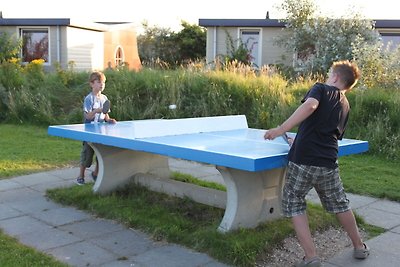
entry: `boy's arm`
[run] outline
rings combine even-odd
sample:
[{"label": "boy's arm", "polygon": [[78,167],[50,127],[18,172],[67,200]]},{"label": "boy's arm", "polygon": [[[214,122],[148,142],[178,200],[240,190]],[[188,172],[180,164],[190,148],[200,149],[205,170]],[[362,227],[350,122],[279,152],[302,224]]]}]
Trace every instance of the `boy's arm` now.
[{"label": "boy's arm", "polygon": [[95,116],[96,113],[101,113],[102,111],[102,109],[100,108],[96,108],[98,109],[93,109],[93,110],[89,112],[85,112],[84,114],[86,119],[89,120],[93,120]]},{"label": "boy's arm", "polygon": [[309,97],[303,104],[299,106],[293,114],[281,125],[275,128],[269,130],[265,133],[264,138],[267,139],[271,140],[277,137],[282,135],[294,127],[298,125],[313,113],[317,108],[319,104],[319,102],[316,98]]}]

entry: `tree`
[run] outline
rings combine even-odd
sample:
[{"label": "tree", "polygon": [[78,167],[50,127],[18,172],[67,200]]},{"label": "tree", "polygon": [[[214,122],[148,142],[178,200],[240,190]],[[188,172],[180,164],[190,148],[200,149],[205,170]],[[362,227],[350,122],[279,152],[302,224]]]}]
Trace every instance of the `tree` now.
[{"label": "tree", "polygon": [[172,31],[168,28],[164,28],[155,26],[149,26],[146,22],[142,23],[145,30],[144,33],[138,36],[138,48],[140,57],[144,63],[153,63],[158,59],[172,67],[176,67],[183,63],[193,60],[197,60],[205,57],[206,47],[206,33],[204,29],[196,25],[192,25],[183,21],[181,24],[183,28],[180,32],[176,33]]},{"label": "tree", "polygon": [[202,59],[206,56],[206,30],[199,26],[194,24],[192,25],[182,20],[181,25],[184,28],[174,36],[174,37],[179,48],[179,61],[182,62],[193,60]]},{"label": "tree", "polygon": [[317,16],[318,10],[313,0],[284,0],[281,9],[286,12],[287,16],[284,20],[286,26],[284,30],[286,34],[277,39],[277,43],[285,47],[290,52],[295,53],[296,57],[293,66],[298,70],[302,72],[315,73],[325,73],[331,65],[333,61],[346,59],[351,60],[354,58],[353,50],[358,48],[354,46],[359,43],[374,44],[379,41],[379,33],[375,30],[373,21],[364,18],[360,15],[356,13],[350,17],[332,18]]},{"label": "tree", "polygon": [[150,26],[147,22],[143,22],[142,25],[144,29],[144,33],[139,35],[137,38],[139,55],[142,60],[142,64],[151,63],[159,59],[165,62],[171,63],[176,61],[175,55],[176,53],[176,46],[172,42],[172,37],[174,33],[168,28],[159,27],[155,26]]}]

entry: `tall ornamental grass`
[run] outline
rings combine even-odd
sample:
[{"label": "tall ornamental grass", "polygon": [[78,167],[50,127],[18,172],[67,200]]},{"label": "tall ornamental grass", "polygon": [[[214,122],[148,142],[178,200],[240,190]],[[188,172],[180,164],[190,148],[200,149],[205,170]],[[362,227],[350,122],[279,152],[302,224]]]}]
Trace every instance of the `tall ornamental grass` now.
[{"label": "tall ornamental grass", "polygon": [[[317,80],[309,78],[286,79],[277,72],[270,69],[262,69],[257,72],[246,67],[236,65],[217,70],[209,70],[205,68],[184,68],[173,70],[145,68],[139,72],[135,72],[123,69],[105,71],[107,79],[105,93],[111,101],[111,116],[120,121],[127,120],[198,117],[240,114],[246,115],[250,127],[266,129],[282,123],[298,106],[305,93]],[[90,91],[87,72],[76,72],[59,68],[53,73],[44,73],[40,62],[33,62],[24,67],[12,62],[6,62],[0,65],[0,121],[18,124],[26,123],[40,125],[81,123],[83,99]],[[370,152],[383,154],[389,158],[399,158],[398,148],[400,144],[399,132],[400,126],[400,89],[375,88],[365,89],[360,88],[352,90],[348,95],[352,110],[346,137],[366,140],[370,141]],[[177,109],[168,109],[171,104],[177,105]]]}]

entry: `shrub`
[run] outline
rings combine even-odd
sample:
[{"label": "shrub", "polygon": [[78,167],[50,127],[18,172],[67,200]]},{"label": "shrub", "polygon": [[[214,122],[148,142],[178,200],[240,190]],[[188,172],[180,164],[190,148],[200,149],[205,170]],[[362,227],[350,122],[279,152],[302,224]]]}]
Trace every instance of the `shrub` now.
[{"label": "shrub", "polygon": [[364,43],[360,40],[356,40],[356,44],[353,50],[355,60],[360,68],[362,69],[362,78],[360,82],[364,88],[371,88],[400,89],[400,46],[394,46],[390,43],[384,45],[382,41],[372,45]]}]

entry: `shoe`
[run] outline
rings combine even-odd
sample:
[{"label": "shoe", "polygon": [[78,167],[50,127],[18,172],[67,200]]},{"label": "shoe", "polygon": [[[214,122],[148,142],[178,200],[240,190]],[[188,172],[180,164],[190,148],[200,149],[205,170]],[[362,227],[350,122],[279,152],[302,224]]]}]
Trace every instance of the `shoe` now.
[{"label": "shoe", "polygon": [[80,185],[84,185],[85,183],[85,182],[84,178],[82,178],[78,177],[76,180],[76,184]]},{"label": "shoe", "polygon": [[93,171],[91,174],[93,180],[96,182],[97,179],[97,175],[96,174],[95,176]]},{"label": "shoe", "polygon": [[370,252],[370,250],[368,246],[364,243],[363,244],[364,248],[360,249],[354,249],[353,256],[354,258],[359,259],[365,259],[369,256]]},{"label": "shoe", "polygon": [[294,265],[296,267],[318,267],[322,266],[321,263],[321,259],[320,261],[319,257],[315,257],[308,260],[307,261],[304,257],[302,261]]}]

